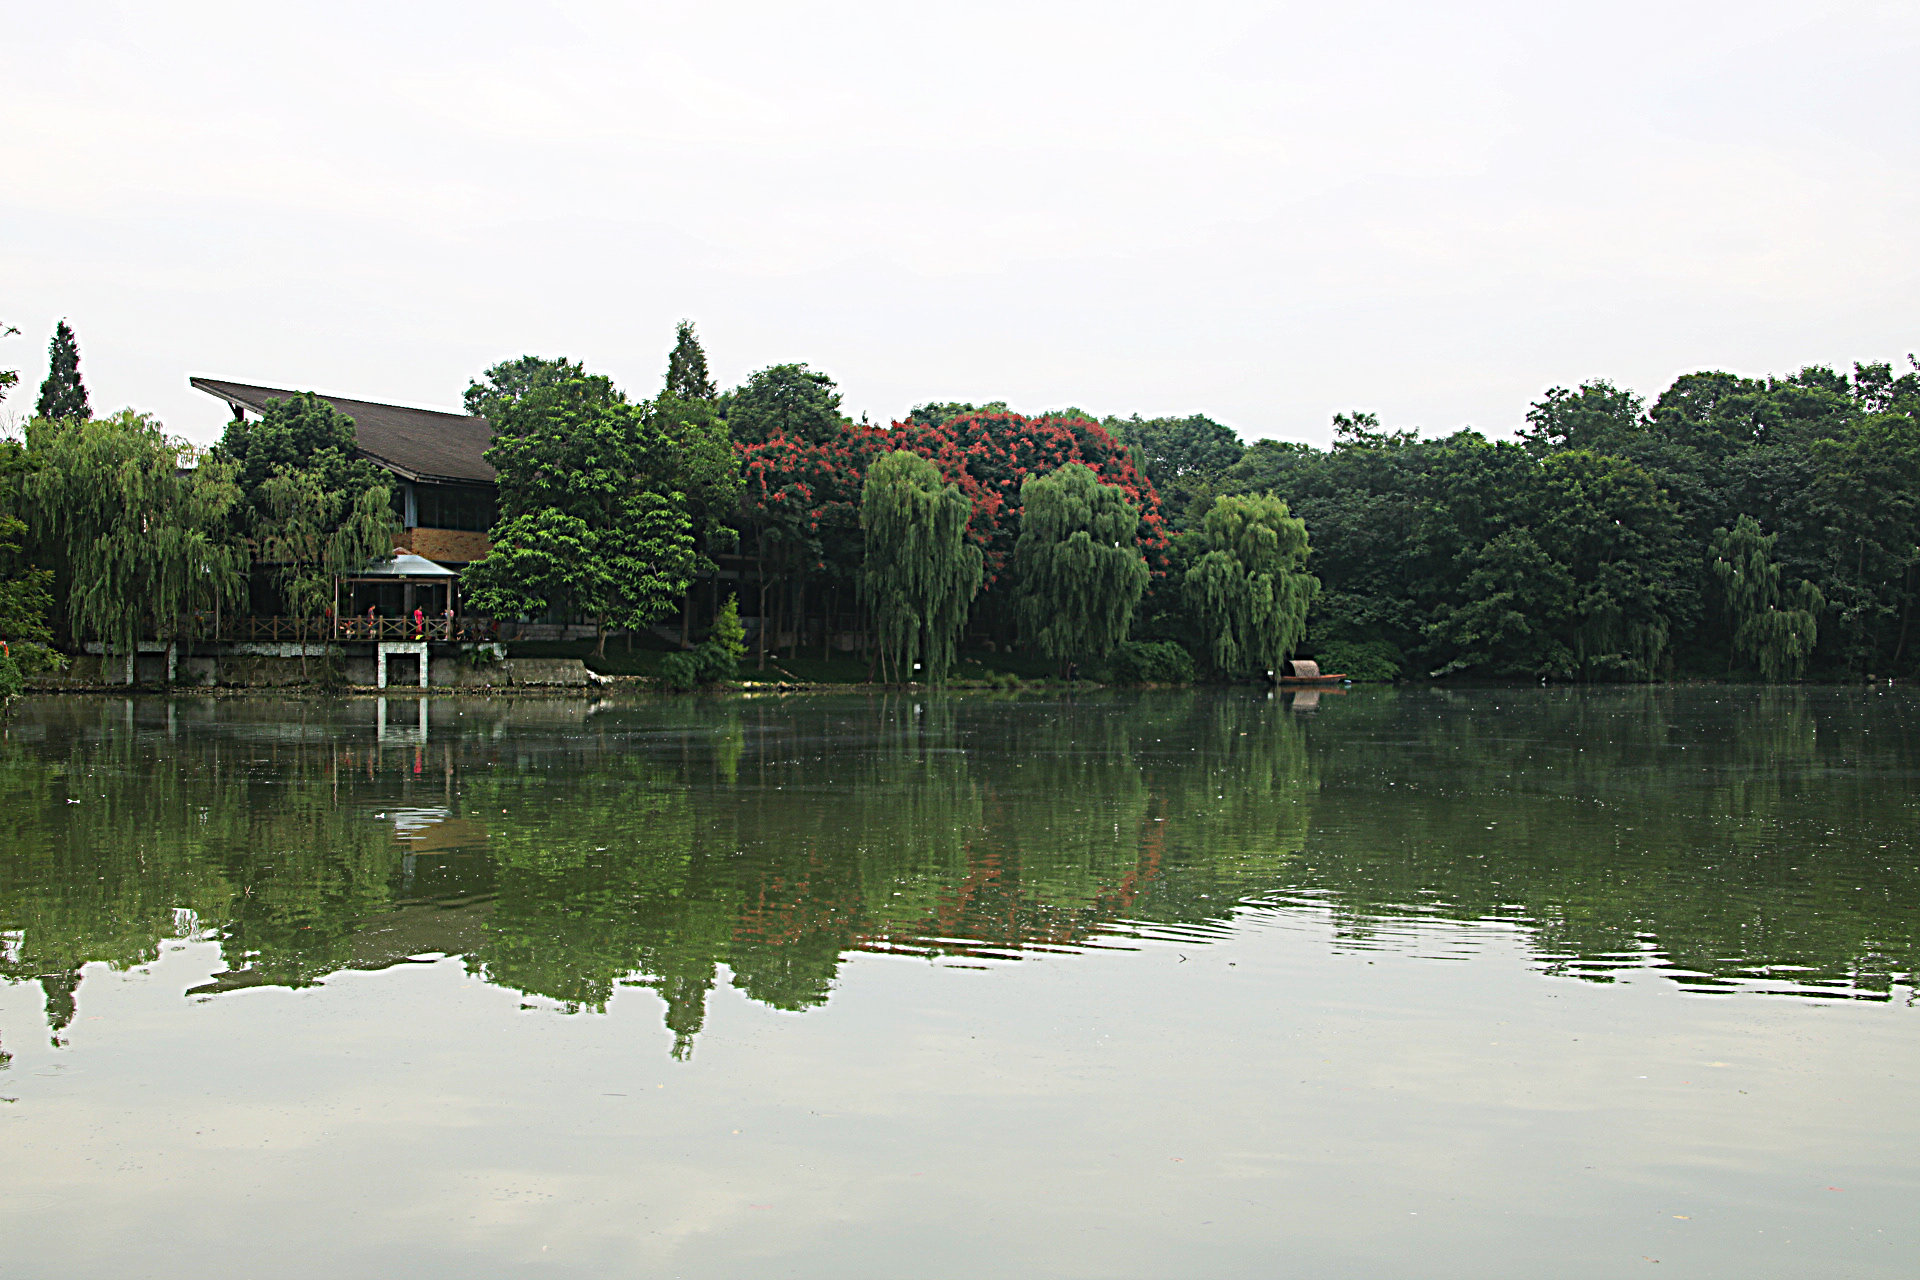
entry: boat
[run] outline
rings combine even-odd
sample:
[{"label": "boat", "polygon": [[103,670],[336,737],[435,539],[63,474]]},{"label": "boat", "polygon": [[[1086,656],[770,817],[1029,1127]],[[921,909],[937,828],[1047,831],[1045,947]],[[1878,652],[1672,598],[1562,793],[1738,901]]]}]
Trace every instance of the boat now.
[{"label": "boat", "polygon": [[1299,659],[1284,662],[1277,678],[1269,672],[1269,679],[1278,686],[1288,688],[1321,688],[1342,685],[1349,678],[1343,673],[1322,673],[1314,660]]}]

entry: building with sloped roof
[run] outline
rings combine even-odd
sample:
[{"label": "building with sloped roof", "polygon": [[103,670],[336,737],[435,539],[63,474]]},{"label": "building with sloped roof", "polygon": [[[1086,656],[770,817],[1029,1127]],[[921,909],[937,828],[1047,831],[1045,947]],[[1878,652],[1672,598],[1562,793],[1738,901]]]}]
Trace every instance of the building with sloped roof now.
[{"label": "building with sloped roof", "polygon": [[[314,392],[353,422],[359,454],[395,476],[396,500],[404,531],[396,548],[454,568],[485,557],[491,547],[487,535],[497,518],[497,475],[484,456],[493,434],[486,418],[459,413],[370,402]],[[263,416],[269,402],[302,394],[293,390],[191,376],[190,385],[228,403],[236,420]]]}]

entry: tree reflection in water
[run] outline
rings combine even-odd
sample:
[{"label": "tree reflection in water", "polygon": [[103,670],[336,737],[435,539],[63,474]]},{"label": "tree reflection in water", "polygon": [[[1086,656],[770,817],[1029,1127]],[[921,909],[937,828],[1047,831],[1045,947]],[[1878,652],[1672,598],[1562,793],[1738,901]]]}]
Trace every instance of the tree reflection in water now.
[{"label": "tree reflection in water", "polygon": [[21,708],[0,745],[0,795],[12,820],[0,850],[0,977],[42,982],[55,1038],[71,1019],[82,965],[142,966],[171,938],[216,940],[226,966],[199,994],[267,984],[298,988],[346,968],[379,968],[425,954],[459,955],[475,976],[575,1011],[603,1011],[622,986],[658,992],[678,1056],[688,1054],[721,973],[752,1000],[792,1011],[825,1003],[850,952],[903,953],[977,963],[1148,936],[1205,940],[1247,909],[1321,913],[1349,945],[1400,945],[1425,921],[1503,921],[1520,930],[1544,969],[1598,980],[1652,965],[1704,989],[1732,984],[1882,997],[1914,973],[1914,719],[1909,699],[1848,691],[1365,691],[1293,716],[1283,700],[1233,691],[1142,694],[682,700],[628,704],[437,699],[426,738],[379,735],[367,703],[41,701]]}]

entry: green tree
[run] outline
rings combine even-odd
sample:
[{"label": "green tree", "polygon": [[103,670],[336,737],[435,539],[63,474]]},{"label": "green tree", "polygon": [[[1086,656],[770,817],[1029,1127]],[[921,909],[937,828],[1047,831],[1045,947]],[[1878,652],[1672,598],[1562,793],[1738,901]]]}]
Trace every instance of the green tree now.
[{"label": "green tree", "polygon": [[780,364],[758,371],[724,399],[724,414],[734,440],[746,443],[764,442],[777,434],[813,443],[825,442],[839,432],[846,423],[840,411],[841,397],[832,378],[803,364]]},{"label": "green tree", "polygon": [[[46,621],[52,607],[52,571],[35,567],[24,556],[25,522],[0,509],[0,703],[20,693],[25,671],[48,665],[52,656],[46,645],[52,636]],[[17,447],[6,441],[0,448],[8,453],[17,452]],[[0,453],[0,475],[11,459]]]},{"label": "green tree", "polygon": [[462,580],[476,609],[502,616],[538,615],[552,610],[595,618],[598,652],[603,654],[609,625],[636,629],[657,619],[684,596],[696,565],[694,526],[685,489],[686,457],[659,414],[630,402],[607,379],[566,360],[537,365],[528,358],[497,366],[468,391],[468,404],[490,420],[495,436],[486,456],[499,474],[501,518],[492,531],[489,557],[468,567]]},{"label": "green tree", "polygon": [[22,517],[30,471],[26,450],[18,441],[0,441],[0,640],[11,646],[24,643],[42,646],[52,639],[47,620],[52,608],[53,571],[34,565],[27,556],[27,525]]},{"label": "green tree", "polygon": [[908,424],[929,427],[939,427],[955,419],[979,414],[1002,415],[1010,412],[1006,401],[993,401],[978,405],[967,402],[928,402],[914,407],[904,421]]},{"label": "green tree", "polygon": [[1510,528],[1460,558],[1467,575],[1456,599],[1436,605],[1425,636],[1446,661],[1433,671],[1435,677],[1471,670],[1491,675],[1564,678],[1574,673],[1576,659],[1561,637],[1574,606],[1575,588],[1570,571],[1541,548],[1530,530]]},{"label": "green tree", "polygon": [[[298,617],[316,617],[333,606],[338,581],[386,555],[392,543],[394,518],[387,487],[377,484],[359,488],[327,489],[319,472],[280,467],[259,486],[257,496],[264,518],[258,523],[257,556],[271,566],[288,608]],[[306,652],[302,646],[302,671],[306,671]]]},{"label": "green tree", "polygon": [[1190,509],[1207,504],[1222,476],[1239,461],[1245,450],[1237,435],[1229,428],[1201,414],[1179,417],[1145,419],[1136,414],[1128,418],[1110,417],[1103,422],[1106,429],[1137,452],[1136,466],[1148,475],[1169,511],[1196,517],[1204,513]]},{"label": "green tree", "polygon": [[865,538],[865,555],[860,585],[878,634],[883,680],[909,682],[923,661],[927,683],[943,683],[984,574],[982,550],[965,539],[973,506],[955,485],[943,482],[935,465],[918,455],[901,449],[881,456],[869,466],[862,491],[860,519]]},{"label": "green tree", "polygon": [[87,393],[79,373],[79,355],[74,332],[65,320],[60,320],[49,343],[49,372],[41,386],[35,413],[40,418],[86,420],[91,418]]},{"label": "green tree", "polygon": [[243,500],[235,507],[237,528],[251,545],[255,559],[271,565],[287,609],[299,616],[316,616],[331,602],[334,580],[391,555],[401,527],[393,508],[393,488],[387,472],[358,455],[354,422],[316,394],[304,394],[270,401],[259,420],[230,422],[213,458],[229,464]]},{"label": "green tree", "polygon": [[1205,639],[1214,670],[1228,677],[1276,671],[1304,636],[1308,608],[1320,584],[1305,569],[1309,548],[1306,523],[1290,514],[1288,504],[1271,494],[1224,497],[1213,504],[1205,518],[1203,535],[1209,550],[1185,573],[1184,590]]},{"label": "green tree", "polygon": [[1734,625],[1733,650],[1755,660],[1769,683],[1798,679],[1818,640],[1818,614],[1824,603],[1818,589],[1804,579],[1783,588],[1780,568],[1772,556],[1778,535],[1764,534],[1759,523],[1743,513],[1732,530],[1717,530],[1713,542],[1713,571],[1719,583],[1725,608]]},{"label": "green tree", "polygon": [[[5,397],[18,382],[19,374],[17,370],[9,369],[0,369],[0,401],[4,401]],[[0,322],[0,339],[19,335],[19,331],[16,327]]]},{"label": "green tree", "polygon": [[34,566],[24,556],[27,525],[16,516],[0,511],[0,640],[10,644],[28,643],[43,644],[52,639],[47,619],[52,607],[52,571]]},{"label": "green tree", "polygon": [[240,497],[231,464],[214,458],[188,469],[190,449],[184,442],[167,437],[154,419],[128,410],[101,421],[35,419],[28,427],[28,451],[35,464],[29,487],[37,524],[64,550],[72,585],[65,604],[75,639],[90,635],[125,654],[149,630],[161,639],[177,640],[188,633],[193,612],[237,603],[244,595],[247,551],[230,533],[230,514]]},{"label": "green tree", "polygon": [[1024,641],[1062,664],[1102,658],[1127,637],[1132,615],[1149,581],[1149,569],[1135,542],[1140,514],[1118,489],[1101,483],[1093,471],[1081,463],[1070,463],[1047,474],[1029,477],[1022,485],[1022,530],[1014,549],[1015,607]]},{"label": "green tree", "polygon": [[676,343],[670,354],[664,389],[666,395],[688,401],[712,401],[717,397],[717,391],[709,375],[706,357],[691,320],[681,320],[676,327]]},{"label": "green tree", "polygon": [[1565,449],[1580,449],[1613,454],[1631,442],[1644,428],[1644,401],[1631,391],[1617,388],[1605,380],[1595,379],[1582,384],[1577,391],[1555,386],[1528,409],[1526,424],[1517,434],[1536,454]]},{"label": "green tree", "polygon": [[1669,640],[1677,587],[1685,575],[1676,508],[1646,470],[1626,460],[1576,450],[1552,455],[1541,465],[1539,480],[1523,513],[1543,549],[1570,572],[1576,593],[1566,638],[1583,677],[1650,678],[1658,672]]}]

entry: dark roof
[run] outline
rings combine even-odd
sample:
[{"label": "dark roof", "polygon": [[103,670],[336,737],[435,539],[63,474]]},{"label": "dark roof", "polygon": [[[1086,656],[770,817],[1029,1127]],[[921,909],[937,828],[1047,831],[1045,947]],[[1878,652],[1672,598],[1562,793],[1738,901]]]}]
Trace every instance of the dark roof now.
[{"label": "dark roof", "polygon": [[[319,396],[353,421],[361,453],[407,480],[433,482],[496,483],[496,471],[482,456],[491,441],[491,427],[484,418],[449,412],[360,401],[324,394]],[[270,400],[291,398],[299,392],[191,376],[190,385],[225,401],[236,409],[261,415]]]}]

